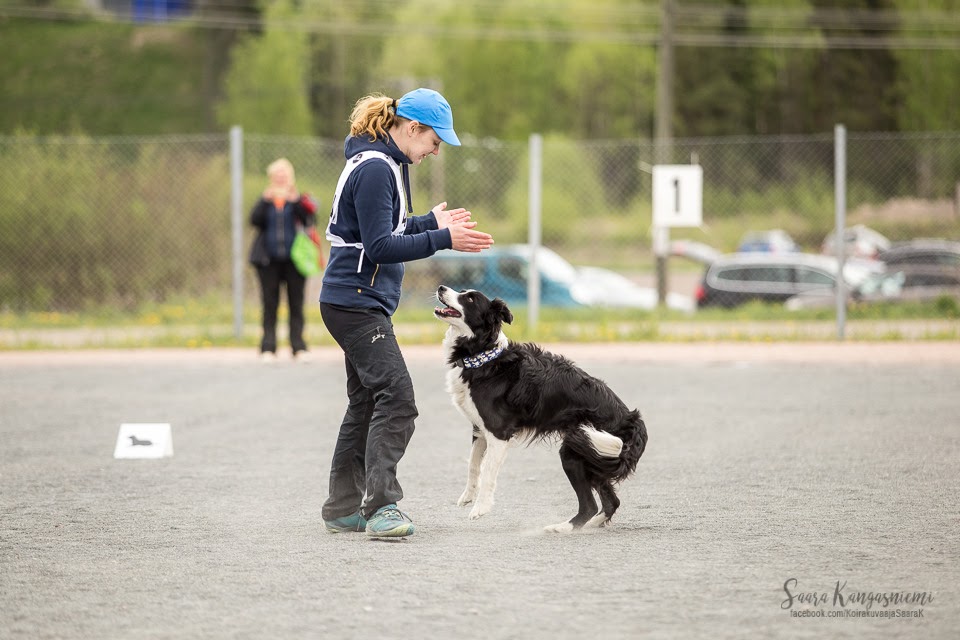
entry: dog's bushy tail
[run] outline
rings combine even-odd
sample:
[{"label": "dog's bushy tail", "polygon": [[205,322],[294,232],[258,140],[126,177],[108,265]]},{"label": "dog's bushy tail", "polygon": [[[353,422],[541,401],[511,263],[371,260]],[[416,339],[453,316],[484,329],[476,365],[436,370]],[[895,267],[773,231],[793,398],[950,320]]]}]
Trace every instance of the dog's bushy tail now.
[{"label": "dog's bushy tail", "polygon": [[620,438],[608,432],[599,431],[587,425],[583,425],[565,434],[562,446],[571,448],[586,464],[593,474],[606,478],[611,477],[619,467],[623,444]]},{"label": "dog's bushy tail", "polygon": [[645,425],[638,410],[628,412],[622,422],[609,431],[600,431],[588,425],[584,425],[568,434],[564,439],[564,444],[578,453],[587,463],[594,473],[615,482],[619,482],[629,476],[635,469],[639,459],[645,449],[648,437]]},{"label": "dog's bushy tail", "polygon": [[599,456],[606,458],[611,458],[615,459],[619,458],[623,447],[623,441],[618,437],[610,433],[604,431],[600,431],[588,425],[582,425],[580,428],[588,438],[591,446]]},{"label": "dog's bushy tail", "polygon": [[635,470],[636,466],[646,447],[648,436],[645,424],[639,411],[633,410],[627,414],[626,418],[614,432],[623,442],[623,447],[619,459],[619,466],[611,479],[616,482],[625,479]]}]

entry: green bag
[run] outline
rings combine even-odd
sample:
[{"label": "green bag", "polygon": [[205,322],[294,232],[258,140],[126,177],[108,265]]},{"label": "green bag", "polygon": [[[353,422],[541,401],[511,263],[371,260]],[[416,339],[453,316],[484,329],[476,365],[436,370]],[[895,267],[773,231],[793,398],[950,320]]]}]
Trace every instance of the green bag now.
[{"label": "green bag", "polygon": [[309,277],[317,274],[321,272],[320,261],[320,250],[308,234],[301,230],[297,233],[291,248],[290,256],[297,270],[305,277]]}]

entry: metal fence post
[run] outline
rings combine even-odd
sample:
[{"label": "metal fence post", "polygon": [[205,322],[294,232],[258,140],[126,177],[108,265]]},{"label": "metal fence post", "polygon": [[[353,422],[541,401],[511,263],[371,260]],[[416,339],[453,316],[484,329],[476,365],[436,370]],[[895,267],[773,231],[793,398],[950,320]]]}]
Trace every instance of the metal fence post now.
[{"label": "metal fence post", "polygon": [[243,190],[243,134],[241,126],[233,126],[230,130],[230,158],[231,204],[232,253],[232,263],[233,269],[232,276],[234,323],[234,337],[239,340],[243,335],[243,246],[242,208]]},{"label": "metal fence post", "polygon": [[837,336],[838,340],[844,340],[846,315],[846,284],[843,276],[845,263],[845,245],[844,241],[846,209],[846,131],[844,125],[835,125],[835,215],[836,255],[838,263],[838,276],[836,280],[836,310]]},{"label": "metal fence post", "polygon": [[[675,8],[673,0],[661,0],[661,30],[657,53],[658,65],[656,86],[655,137],[655,165],[671,164],[673,153],[673,132],[672,123],[674,107],[674,77],[675,73],[674,52],[674,16]],[[653,227],[652,234],[655,264],[658,305],[665,308],[668,289],[668,275],[669,227]]]},{"label": "metal fence post", "polygon": [[538,134],[532,134],[529,139],[529,182],[528,203],[529,219],[528,242],[530,246],[530,258],[527,293],[528,305],[528,321],[531,334],[536,335],[539,316],[540,296],[540,274],[537,259],[538,250],[541,244],[542,175],[542,136]]}]

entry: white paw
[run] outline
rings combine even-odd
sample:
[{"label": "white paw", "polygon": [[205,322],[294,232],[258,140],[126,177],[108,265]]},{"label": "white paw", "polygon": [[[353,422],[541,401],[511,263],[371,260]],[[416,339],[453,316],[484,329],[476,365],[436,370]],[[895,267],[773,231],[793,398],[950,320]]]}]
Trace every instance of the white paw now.
[{"label": "white paw", "polygon": [[481,501],[476,503],[470,512],[469,519],[474,520],[478,519],[489,512],[492,507],[492,502]]},{"label": "white paw", "polygon": [[476,497],[476,488],[472,488],[468,487],[462,494],[458,500],[457,505],[462,507],[474,501]]},{"label": "white paw", "polygon": [[567,522],[560,523],[544,527],[544,531],[547,533],[568,534],[573,532],[573,526],[571,522],[567,521]]},{"label": "white paw", "polygon": [[584,524],[584,528],[598,528],[610,525],[604,513],[601,513],[595,516],[588,521]]}]

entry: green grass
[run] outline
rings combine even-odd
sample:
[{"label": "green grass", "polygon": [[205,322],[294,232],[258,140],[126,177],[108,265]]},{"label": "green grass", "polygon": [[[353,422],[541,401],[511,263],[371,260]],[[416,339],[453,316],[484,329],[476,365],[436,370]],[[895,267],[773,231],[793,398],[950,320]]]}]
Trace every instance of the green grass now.
[{"label": "green grass", "polygon": [[[221,297],[147,305],[128,313],[101,309],[74,313],[24,313],[0,312],[0,349],[178,347],[182,348],[255,347],[260,341],[260,311],[257,303],[245,303],[242,336],[234,336],[232,304]],[[729,310],[708,308],[691,315],[667,310],[647,312],[618,309],[575,309],[543,308],[535,331],[530,325],[526,307],[514,306],[515,318],[507,333],[516,341],[563,342],[628,342],[641,341],[686,342],[712,340],[757,341],[825,339],[833,336],[834,317],[832,309],[789,312],[778,305],[755,303]],[[887,340],[919,339],[960,339],[960,312],[960,303],[950,297],[923,303],[850,306],[847,317],[849,323],[876,324],[876,329],[860,333],[860,339]],[[406,307],[400,309],[393,319],[402,344],[439,344],[446,326],[432,318],[432,307]],[[335,344],[323,327],[316,305],[308,305],[306,337],[311,346],[331,346]],[[888,325],[892,320],[918,324],[921,328],[907,335],[898,327]],[[281,305],[280,324],[285,325],[288,312]]]}]

